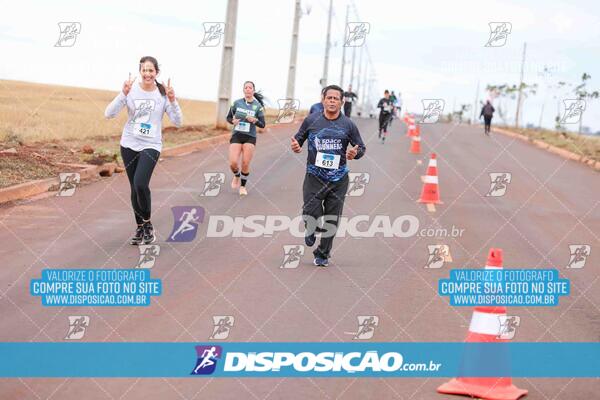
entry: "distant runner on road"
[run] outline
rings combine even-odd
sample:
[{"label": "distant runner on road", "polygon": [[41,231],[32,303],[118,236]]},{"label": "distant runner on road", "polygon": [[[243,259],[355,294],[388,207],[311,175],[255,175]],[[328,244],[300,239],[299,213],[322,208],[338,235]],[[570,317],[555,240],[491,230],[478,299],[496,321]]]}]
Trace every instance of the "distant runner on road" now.
[{"label": "distant runner on road", "polygon": [[403,103],[400,91],[397,96],[395,106],[398,118],[399,117],[400,117]]},{"label": "distant runner on road", "polygon": [[387,129],[390,118],[393,111],[393,105],[391,100],[389,91],[385,89],[384,93],[384,97],[380,99],[377,106],[380,110],[379,119],[379,132],[378,136],[383,144],[387,135]]},{"label": "distant runner on road", "polygon": [[318,113],[323,113],[324,109],[322,102],[319,102],[312,105],[309,111],[309,114]]},{"label": "distant runner on road", "polygon": [[389,127],[391,127],[396,114],[396,103],[397,99],[395,94],[393,90],[392,92],[391,90],[390,99],[392,106],[392,110],[391,114],[389,118]]},{"label": "distant runner on road", "polygon": [[489,135],[491,125],[491,121],[493,117],[495,110],[490,101],[488,100],[487,100],[485,105],[482,107],[481,112],[479,118],[484,117],[484,134]]},{"label": "distant runner on road", "polygon": [[348,91],[347,91],[343,93],[344,103],[344,115],[349,118],[351,117],[352,108],[354,100],[358,98],[359,97],[355,94],[357,93],[352,92],[352,85],[348,85]]}]

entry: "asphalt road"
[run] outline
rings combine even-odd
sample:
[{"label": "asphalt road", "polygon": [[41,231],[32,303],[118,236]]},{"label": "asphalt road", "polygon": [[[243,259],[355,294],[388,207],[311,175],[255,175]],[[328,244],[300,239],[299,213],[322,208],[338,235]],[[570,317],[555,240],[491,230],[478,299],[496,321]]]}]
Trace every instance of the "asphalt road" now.
[{"label": "asphalt road", "polygon": [[[73,197],[51,197],[0,210],[0,289],[1,341],[64,342],[69,315],[87,315],[91,319],[82,342],[133,342],[138,341],[207,342],[213,331],[213,316],[234,316],[228,339],[217,341],[351,341],[358,328],[357,316],[378,316],[378,323],[370,341],[458,342],[466,338],[472,307],[453,307],[437,293],[437,283],[452,268],[483,268],[490,247],[503,248],[505,268],[558,268],[563,278],[571,279],[571,294],[554,307],[513,307],[508,313],[522,318],[514,341],[600,341],[599,233],[600,229],[600,188],[597,171],[500,134],[485,137],[480,127],[444,124],[422,125],[422,155],[411,155],[403,124],[395,120],[387,143],[377,141],[376,120],[356,120],[368,148],[365,158],[349,162],[352,172],[367,173],[370,179],[361,196],[346,197],[344,216],[414,216],[425,234],[408,237],[336,237],[329,268],[314,268],[309,248],[295,268],[283,268],[284,246],[304,243],[287,231],[259,237],[206,237],[209,217],[265,215],[294,217],[300,214],[306,151],[296,156],[289,149],[289,138],[298,125],[283,126],[260,136],[248,186],[250,194],[242,199],[229,188],[226,144],[176,158],[165,159],[158,165],[151,183],[153,198],[153,221],[158,233],[160,252],[152,269],[152,277],[163,279],[163,294],[146,307],[45,307],[29,293],[29,282],[45,268],[135,268],[140,251],[126,242],[134,230],[127,179],[123,174],[77,188]],[[447,379],[6,379],[0,380],[1,399],[177,399],[182,398],[357,399],[433,399],[456,398],[437,394],[434,389]],[[599,379],[514,379],[516,385],[529,390],[528,399],[592,399],[600,390]],[[165,242],[173,226],[173,206],[201,206],[206,212],[195,240],[188,243]],[[437,153],[442,204],[433,213],[417,202],[430,151]],[[448,244],[453,259],[440,269],[426,268],[429,244]],[[593,248],[583,269],[567,269],[570,244],[588,244]],[[510,172],[512,178],[503,197],[486,196],[490,188],[490,172]],[[207,172],[225,173],[227,179],[217,196],[201,196]],[[426,236],[428,228],[446,229],[449,235]]]}]

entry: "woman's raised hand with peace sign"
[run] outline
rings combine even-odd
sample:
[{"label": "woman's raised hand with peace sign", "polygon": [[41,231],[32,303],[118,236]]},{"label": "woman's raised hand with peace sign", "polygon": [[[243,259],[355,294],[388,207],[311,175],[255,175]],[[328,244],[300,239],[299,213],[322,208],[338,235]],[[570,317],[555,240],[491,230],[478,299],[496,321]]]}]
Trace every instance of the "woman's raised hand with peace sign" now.
[{"label": "woman's raised hand with peace sign", "polygon": [[171,86],[171,81],[169,77],[167,84],[166,86],[163,81],[162,85],[165,87],[166,95],[171,103],[175,101],[175,94],[174,90]]},{"label": "woman's raised hand with peace sign", "polygon": [[122,92],[123,90],[124,95],[126,95],[127,96],[130,91],[133,84],[137,77],[134,77],[132,81],[131,77],[131,73],[129,73],[129,75],[128,80],[124,82]]}]

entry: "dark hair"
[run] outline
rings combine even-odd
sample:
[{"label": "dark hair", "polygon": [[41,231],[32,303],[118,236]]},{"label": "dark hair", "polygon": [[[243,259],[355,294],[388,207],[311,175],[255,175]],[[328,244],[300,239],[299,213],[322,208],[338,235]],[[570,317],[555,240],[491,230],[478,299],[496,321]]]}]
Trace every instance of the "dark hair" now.
[{"label": "dark hair", "polygon": [[385,93],[389,94],[390,93],[389,90],[386,89],[384,92],[385,95]]},{"label": "dark hair", "polygon": [[340,86],[336,85],[328,85],[322,89],[322,97],[326,97],[325,96],[328,90],[334,90],[339,92],[340,94],[340,100],[343,96],[344,92],[342,88]]},{"label": "dark hair", "polygon": [[[151,56],[145,56],[140,59],[139,63],[140,71],[142,66],[145,62],[151,62],[153,65],[157,73],[160,71],[157,59]],[[163,85],[161,84],[155,79],[155,82],[158,88],[161,95],[164,96],[166,95],[166,91]]]},{"label": "dark hair", "polygon": [[[256,92],[256,90],[253,97],[264,107],[264,96],[261,91]],[[243,85],[245,86],[248,83],[252,84],[253,89],[255,90],[255,84],[251,81],[245,81]]]}]

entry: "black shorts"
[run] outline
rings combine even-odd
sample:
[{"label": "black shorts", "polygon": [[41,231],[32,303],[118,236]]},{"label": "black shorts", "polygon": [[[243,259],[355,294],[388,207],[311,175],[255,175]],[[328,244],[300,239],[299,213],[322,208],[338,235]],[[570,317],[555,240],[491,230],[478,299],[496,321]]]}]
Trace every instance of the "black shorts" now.
[{"label": "black shorts", "polygon": [[242,144],[249,143],[255,145],[256,145],[256,138],[255,136],[245,135],[247,134],[234,133],[231,138],[230,140],[230,144],[237,143]]}]

